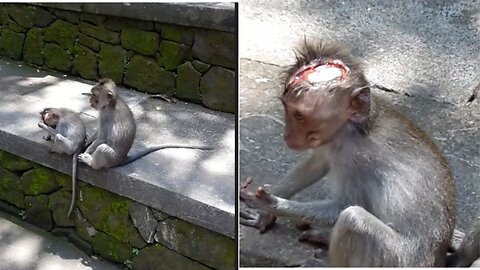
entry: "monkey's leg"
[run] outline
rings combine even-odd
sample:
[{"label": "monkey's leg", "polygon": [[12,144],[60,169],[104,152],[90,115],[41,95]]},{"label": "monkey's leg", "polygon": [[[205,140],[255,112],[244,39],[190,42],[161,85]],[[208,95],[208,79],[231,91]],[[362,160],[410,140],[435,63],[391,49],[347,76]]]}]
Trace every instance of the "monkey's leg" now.
[{"label": "monkey's leg", "polygon": [[409,258],[409,254],[403,254],[407,249],[402,241],[402,237],[397,232],[367,211],[363,208],[358,206],[351,206],[342,211],[332,231],[328,255],[329,266],[368,266],[372,267],[379,266],[399,266],[410,265],[412,262],[403,261],[398,258]]},{"label": "monkey's leg", "polygon": [[95,150],[92,155],[91,155],[87,153],[83,153],[79,155],[79,160],[84,163],[95,169],[100,169],[105,167],[109,167],[108,165],[112,163],[111,161],[116,159],[116,154],[114,150],[109,146],[107,144],[103,143],[98,146]]},{"label": "monkey's leg", "polygon": [[327,247],[329,246],[329,241],[331,230],[331,228],[315,228],[317,229],[313,229],[306,231],[302,232],[299,237],[299,240],[302,241],[311,242],[311,243],[323,245]]},{"label": "monkey's leg", "polygon": [[92,154],[101,143],[102,142],[97,139],[95,139],[87,148],[85,151],[86,154]]}]

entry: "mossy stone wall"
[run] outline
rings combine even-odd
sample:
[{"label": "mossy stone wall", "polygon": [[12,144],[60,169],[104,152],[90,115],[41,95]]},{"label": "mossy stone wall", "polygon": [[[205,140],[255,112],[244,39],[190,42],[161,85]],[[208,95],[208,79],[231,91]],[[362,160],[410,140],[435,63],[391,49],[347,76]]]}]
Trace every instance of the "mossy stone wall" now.
[{"label": "mossy stone wall", "polygon": [[61,173],[0,150],[0,208],[13,212],[26,221],[55,234],[66,236],[88,254],[95,254],[116,263],[121,264],[126,268],[142,270],[157,269],[158,265],[165,265],[160,269],[193,269],[197,270],[220,269],[235,269],[236,244],[235,240],[166,214],[129,199],[78,180],[78,193],[74,211],[71,218],[66,218],[71,196],[71,177]]},{"label": "mossy stone wall", "polygon": [[212,109],[228,112],[236,112],[236,92],[235,73],[237,56],[235,37],[234,33],[147,21],[69,11],[26,4],[6,4],[0,4],[0,55],[16,60],[22,60],[29,64],[72,74],[90,80],[96,80],[107,77],[112,79],[118,84],[122,84],[147,93],[161,93],[188,101],[201,104]]}]

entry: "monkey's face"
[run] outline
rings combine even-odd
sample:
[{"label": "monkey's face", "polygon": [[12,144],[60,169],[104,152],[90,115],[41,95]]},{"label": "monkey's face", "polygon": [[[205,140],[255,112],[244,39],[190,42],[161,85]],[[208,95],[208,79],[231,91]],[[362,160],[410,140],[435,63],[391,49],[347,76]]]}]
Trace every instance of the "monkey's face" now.
[{"label": "monkey's face", "polygon": [[114,94],[115,84],[112,80],[108,79],[103,79],[93,87],[90,94],[87,94],[90,96],[89,100],[91,107],[97,110],[100,110],[110,105],[115,105],[115,98]]},{"label": "monkey's face", "polygon": [[331,89],[318,89],[313,91],[308,91],[304,93],[296,99],[292,100],[281,100],[285,110],[285,122],[284,139],[289,148],[300,151],[321,146],[333,140],[336,134],[349,119],[348,110],[348,98],[340,95]]},{"label": "monkey's face", "polygon": [[55,129],[58,124],[60,118],[59,114],[54,111],[53,109],[49,108],[45,108],[44,110],[40,112],[41,117],[41,121],[46,125]]}]

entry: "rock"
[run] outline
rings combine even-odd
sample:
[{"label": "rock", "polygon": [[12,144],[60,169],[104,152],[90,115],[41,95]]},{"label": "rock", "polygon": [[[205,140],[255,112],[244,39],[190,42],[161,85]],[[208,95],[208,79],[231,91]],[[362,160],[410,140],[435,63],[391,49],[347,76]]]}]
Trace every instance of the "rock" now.
[{"label": "rock", "polygon": [[193,56],[199,59],[204,62],[215,65],[231,68],[235,68],[236,66],[237,55],[236,50],[235,38],[234,34],[217,31],[200,31],[195,33],[195,41],[193,45],[192,52]]},{"label": "rock", "polygon": [[54,11],[53,11],[56,16],[69,22],[73,24],[78,24],[79,20],[79,15],[81,15],[77,12],[70,11],[59,9],[54,9]]},{"label": "rock", "polygon": [[48,208],[48,195],[39,195],[37,196],[25,196],[25,203],[26,221],[39,227],[45,230],[49,231],[53,228],[54,224],[52,219],[52,215]]},{"label": "rock", "polygon": [[100,41],[99,41],[84,34],[80,33],[78,37],[78,42],[84,45],[97,52],[100,50]]},{"label": "rock", "polygon": [[63,48],[56,44],[52,43],[48,43],[45,45],[44,52],[44,60],[48,68],[54,69],[66,72],[70,70],[71,66],[72,66],[71,57]]},{"label": "rock", "polygon": [[6,5],[8,12],[11,18],[17,23],[24,28],[28,29],[34,26],[36,12],[36,8],[35,6],[27,5],[13,4],[9,4],[7,5]]},{"label": "rock", "polygon": [[197,103],[201,103],[202,99],[200,94],[199,85],[201,77],[201,73],[196,70],[193,66],[191,62],[180,65],[177,69],[176,96],[183,100],[191,101]]},{"label": "rock", "polygon": [[20,177],[9,171],[1,167],[0,168],[0,199],[14,205],[19,208],[24,209],[25,207],[24,199],[25,197],[23,191],[22,182]]},{"label": "rock", "polygon": [[167,41],[162,41],[160,45],[159,51],[159,55],[157,58],[159,65],[165,67],[166,70],[175,70],[179,64],[183,64],[190,52],[190,47],[185,45],[173,42]]},{"label": "rock", "polygon": [[54,15],[45,9],[41,7],[37,7],[36,11],[35,20],[35,25],[36,25],[43,28],[49,26],[56,18]]},{"label": "rock", "polygon": [[82,214],[80,211],[75,211],[75,209],[72,213],[72,218],[73,218],[76,225],[75,230],[78,236],[82,239],[88,242],[92,242],[93,238],[97,233],[97,231],[88,221]]},{"label": "rock", "polygon": [[150,31],[154,29],[153,22],[150,21],[136,20],[125,18],[113,17],[109,17],[104,24],[106,28],[115,31],[121,31],[123,27],[130,28],[134,28],[143,30],[148,31]]},{"label": "rock", "polygon": [[193,45],[194,35],[193,29],[186,27],[174,25],[158,23],[157,24],[156,22],[155,27],[161,34],[161,38],[163,39],[172,41],[184,44],[189,46]]},{"label": "rock", "polygon": [[92,245],[94,252],[105,258],[115,262],[123,263],[124,262],[132,259],[133,255],[132,251],[132,247],[113,238],[102,232],[98,232],[95,236],[92,241]]},{"label": "rock", "polygon": [[48,42],[54,42],[61,46],[62,48],[67,50],[72,48],[77,38],[78,34],[78,30],[77,26],[67,22],[61,20],[57,20],[51,24],[45,31],[44,40]]},{"label": "rock", "polygon": [[154,243],[154,236],[156,232],[157,223],[158,223],[149,207],[139,203],[131,201],[130,204],[129,213],[134,225],[138,230],[142,236],[144,240],[148,243]]},{"label": "rock", "polygon": [[193,67],[194,65],[195,69],[202,73],[203,73],[207,72],[211,65],[207,64],[197,60],[194,60],[193,63]]},{"label": "rock", "polygon": [[98,75],[98,69],[97,58],[96,53],[85,47],[81,45],[76,44],[73,49],[74,56],[73,63],[73,68],[74,72],[78,72],[79,75],[83,78],[93,80],[97,79]]},{"label": "rock", "polygon": [[235,82],[236,80],[234,72],[224,68],[215,66],[210,68],[208,72],[204,75],[200,81],[200,91],[203,97],[203,101],[204,105],[210,108],[221,111],[234,113],[236,110],[236,99]]},{"label": "rock", "polygon": [[[71,176],[57,171],[53,171],[54,175],[56,181],[58,186],[63,188],[64,190],[71,191],[72,189],[72,185]],[[77,182],[80,182],[78,179],[77,180]],[[78,183],[77,184],[78,186]]]},{"label": "rock", "polygon": [[96,187],[90,186],[86,186],[80,189],[79,198],[77,205],[86,218],[96,229],[105,233],[119,241],[142,249],[146,244],[142,237],[132,223],[129,217],[129,204],[128,199]]},{"label": "rock", "polygon": [[23,49],[23,57],[26,62],[40,66],[43,66],[44,62],[43,56],[44,42],[42,37],[43,31],[39,28],[34,27],[27,32]]},{"label": "rock", "polygon": [[140,55],[134,55],[126,68],[125,74],[124,83],[139,90],[151,93],[160,93],[169,95],[173,95],[175,87],[175,77],[174,73],[166,71],[158,66],[158,65],[154,59],[145,57]]},{"label": "rock", "polygon": [[5,4],[0,4],[0,23],[1,25],[5,25],[9,23],[10,17],[9,18],[7,7],[6,9]]},{"label": "rock", "polygon": [[161,264],[161,269],[178,270],[188,269],[189,270],[209,270],[211,269],[200,264],[169,249],[157,244],[157,245],[147,247],[141,250],[137,256],[133,260],[133,269],[138,270],[147,270],[158,269]]},{"label": "rock", "polygon": [[169,248],[179,253],[209,266],[215,269],[234,269],[236,265],[236,245],[234,240],[206,229],[176,218],[171,218],[159,223],[155,240]]},{"label": "rock", "polygon": [[95,14],[82,12],[80,15],[80,20],[83,21],[91,23],[98,26],[101,25],[102,25],[106,18],[106,16],[102,15]]},{"label": "rock", "polygon": [[57,226],[66,227],[71,227],[75,226],[75,222],[67,216],[71,198],[71,192],[61,189],[56,191],[48,196],[49,199],[48,206],[52,213],[54,221]]},{"label": "rock", "polygon": [[6,29],[2,29],[4,30],[0,30],[0,54],[14,60],[20,60],[22,56],[22,49],[24,41],[25,35],[21,33],[17,33]]},{"label": "rock", "polygon": [[56,181],[52,170],[44,167],[39,167],[31,170],[25,173],[21,177],[23,184],[23,191],[25,195],[37,195],[41,194],[50,193],[58,189],[58,185]]},{"label": "rock", "polygon": [[118,46],[114,46],[102,43],[100,47],[100,52],[98,56],[99,58],[99,73],[102,78],[111,78],[114,82],[118,83],[122,83],[124,70],[126,61],[127,53],[122,47]]},{"label": "rock", "polygon": [[123,28],[120,36],[122,47],[128,50],[132,50],[147,56],[154,55],[157,50],[159,46],[159,37],[158,33],[145,31],[132,28]]},{"label": "rock", "polygon": [[12,20],[8,20],[8,23],[6,29],[10,30],[14,32],[21,33],[26,33],[27,31],[28,30],[24,28],[14,21]]},{"label": "rock", "polygon": [[119,34],[115,32],[108,30],[101,26],[97,26],[89,24],[90,23],[80,22],[79,24],[79,28],[81,32],[87,35],[95,38],[101,41],[103,41],[115,45],[120,44]]},{"label": "rock", "polygon": [[162,221],[170,217],[170,215],[164,213],[156,209],[151,209],[155,218],[159,221]]},{"label": "rock", "polygon": [[0,167],[2,167],[10,171],[16,172],[17,171],[23,171],[28,170],[34,167],[34,163],[5,151],[0,150]]}]

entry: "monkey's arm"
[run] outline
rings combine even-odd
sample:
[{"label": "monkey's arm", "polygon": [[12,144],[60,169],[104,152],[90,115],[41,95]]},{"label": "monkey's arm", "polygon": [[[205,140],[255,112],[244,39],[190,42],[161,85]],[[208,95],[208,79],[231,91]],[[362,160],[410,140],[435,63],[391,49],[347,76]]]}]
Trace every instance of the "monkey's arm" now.
[{"label": "monkey's arm", "polygon": [[42,122],[39,122],[38,125],[39,127],[47,132],[48,132],[49,136],[54,137],[55,137],[55,134],[56,136],[58,132],[54,129],[48,126]]},{"label": "monkey's arm", "polygon": [[256,193],[249,192],[244,189],[240,189],[240,197],[249,207],[263,210],[278,216],[284,216],[300,220],[304,220],[313,223],[322,224],[331,226],[334,225],[340,213],[345,207],[344,205],[334,200],[323,200],[312,202],[298,202],[285,199],[273,195],[266,191],[263,187],[259,187]]}]

